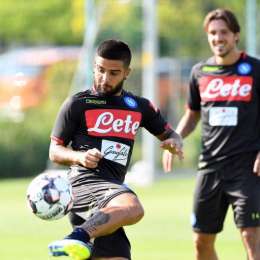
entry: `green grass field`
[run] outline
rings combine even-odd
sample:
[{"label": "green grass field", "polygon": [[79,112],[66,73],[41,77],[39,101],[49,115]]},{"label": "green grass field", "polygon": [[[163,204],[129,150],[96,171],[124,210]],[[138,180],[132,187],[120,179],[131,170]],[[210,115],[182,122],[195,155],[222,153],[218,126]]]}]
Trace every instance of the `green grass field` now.
[{"label": "green grass field", "polygon": [[[132,244],[132,250],[133,260],[187,260],[194,259],[193,255],[192,234],[189,221],[194,183],[194,179],[190,178],[168,178],[157,182],[152,186],[143,188],[139,187],[134,188],[144,205],[146,214],[143,220],[139,223],[133,226],[127,227],[127,232]],[[57,221],[49,222],[41,220],[34,216],[27,208],[25,198],[26,189],[31,179],[23,179],[19,180],[5,180],[0,182],[0,198],[1,203],[0,226],[0,260],[41,260],[52,259],[48,256],[47,249],[48,242],[61,238],[70,231],[70,226],[66,218]],[[246,259],[240,239],[239,233],[233,223],[231,212],[229,212],[224,231],[219,236],[217,242],[217,248],[220,260],[233,260]]]}]

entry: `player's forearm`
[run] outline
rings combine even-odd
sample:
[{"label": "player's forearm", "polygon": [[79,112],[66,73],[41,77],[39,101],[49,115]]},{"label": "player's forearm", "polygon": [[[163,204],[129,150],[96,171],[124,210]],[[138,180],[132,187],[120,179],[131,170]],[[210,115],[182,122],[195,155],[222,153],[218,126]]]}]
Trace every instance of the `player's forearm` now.
[{"label": "player's forearm", "polygon": [[179,138],[179,134],[175,131],[174,130],[169,128],[170,129],[166,129],[162,134],[155,136],[161,141],[163,141],[169,138]]},{"label": "player's forearm", "polygon": [[197,122],[191,121],[186,120],[186,118],[182,118],[178,125],[176,129],[176,132],[180,134],[183,138],[187,137],[190,133],[192,133],[195,128],[196,128]]},{"label": "player's forearm", "polygon": [[176,129],[176,132],[182,136],[183,138],[187,137],[190,133],[192,133],[196,127],[198,122],[200,118],[200,116],[199,112],[195,112],[187,111],[181,119]]},{"label": "player's forearm", "polygon": [[57,145],[51,144],[49,152],[49,156],[50,160],[56,163],[66,165],[70,165],[79,164],[79,156],[77,151],[73,151],[72,149],[65,147],[61,145]]}]

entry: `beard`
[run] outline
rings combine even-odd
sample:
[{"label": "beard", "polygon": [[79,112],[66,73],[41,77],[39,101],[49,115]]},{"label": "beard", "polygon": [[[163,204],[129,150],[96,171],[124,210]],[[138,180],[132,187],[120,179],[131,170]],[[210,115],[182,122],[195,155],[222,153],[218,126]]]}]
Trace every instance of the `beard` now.
[{"label": "beard", "polygon": [[213,47],[211,48],[214,55],[219,57],[224,58],[228,56],[228,55],[234,51],[234,48],[229,46],[230,47],[217,48],[219,47]]},{"label": "beard", "polygon": [[124,80],[121,80],[117,85],[113,87],[113,86],[107,84],[103,85],[97,84],[98,83],[94,82],[94,88],[97,92],[99,96],[108,97],[115,96],[122,92]]},{"label": "beard", "polygon": [[224,51],[217,52],[217,56],[222,57],[220,58],[224,58],[229,55],[231,51],[229,50],[222,50]]}]

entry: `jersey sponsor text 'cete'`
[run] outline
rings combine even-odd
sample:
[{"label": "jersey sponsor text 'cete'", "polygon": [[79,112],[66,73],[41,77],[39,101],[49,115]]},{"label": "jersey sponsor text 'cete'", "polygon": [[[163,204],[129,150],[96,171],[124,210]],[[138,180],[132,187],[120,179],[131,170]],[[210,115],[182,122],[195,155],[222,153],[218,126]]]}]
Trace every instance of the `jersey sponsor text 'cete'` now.
[{"label": "jersey sponsor text 'cete'", "polygon": [[248,76],[247,77],[229,76],[218,77],[214,76],[207,76],[200,79],[200,85],[201,99],[204,101],[241,101],[250,102],[252,95],[252,77]]}]

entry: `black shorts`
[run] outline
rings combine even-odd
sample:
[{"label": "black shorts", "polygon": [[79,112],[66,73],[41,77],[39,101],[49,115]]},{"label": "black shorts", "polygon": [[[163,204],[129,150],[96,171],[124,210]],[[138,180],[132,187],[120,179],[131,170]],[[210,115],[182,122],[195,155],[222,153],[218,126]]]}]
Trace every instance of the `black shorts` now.
[{"label": "black shorts", "polygon": [[210,233],[214,234],[220,232],[223,228],[224,221],[229,205],[231,205],[233,210],[235,224],[238,228],[247,227],[255,227],[260,226],[260,177],[253,174],[253,167],[256,156],[256,153],[249,153],[247,154],[237,155],[230,158],[227,163],[214,172],[211,172],[207,174],[198,174],[194,197],[193,213],[191,219],[194,232]]},{"label": "black shorts", "polygon": [[[70,180],[72,184],[74,198],[73,203],[73,207],[69,215],[72,226],[81,225],[93,212],[99,208],[102,208],[106,206],[108,202],[117,196],[124,193],[131,193],[135,194],[132,190],[125,185],[113,180],[109,181],[99,177],[100,176],[95,176],[88,173],[83,174],[87,174],[87,178],[85,177],[74,177],[70,175]],[[95,257],[124,257],[130,260],[131,258],[130,247],[131,249],[130,243],[127,237],[123,228],[119,228],[116,232],[106,236],[96,238],[94,241],[93,253],[91,254]]]}]

